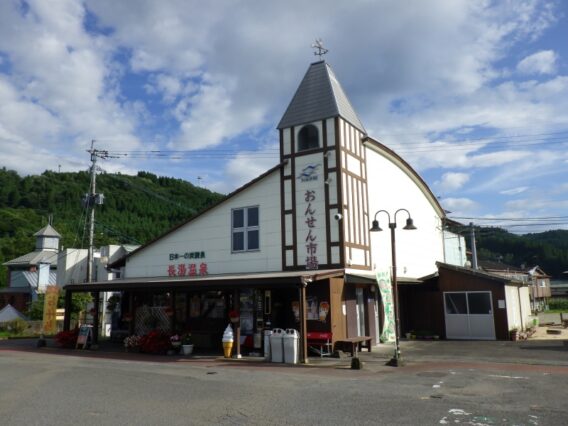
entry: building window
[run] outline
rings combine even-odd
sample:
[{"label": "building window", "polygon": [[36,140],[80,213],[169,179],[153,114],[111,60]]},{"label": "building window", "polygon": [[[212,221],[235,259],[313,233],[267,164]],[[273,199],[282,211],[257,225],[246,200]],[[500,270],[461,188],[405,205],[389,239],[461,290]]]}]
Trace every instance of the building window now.
[{"label": "building window", "polygon": [[318,148],[319,146],[319,134],[318,130],[316,126],[309,124],[311,125],[306,125],[299,131],[298,136],[298,152]]},{"label": "building window", "polygon": [[259,206],[247,207],[232,210],[232,252],[252,251],[259,250]]}]

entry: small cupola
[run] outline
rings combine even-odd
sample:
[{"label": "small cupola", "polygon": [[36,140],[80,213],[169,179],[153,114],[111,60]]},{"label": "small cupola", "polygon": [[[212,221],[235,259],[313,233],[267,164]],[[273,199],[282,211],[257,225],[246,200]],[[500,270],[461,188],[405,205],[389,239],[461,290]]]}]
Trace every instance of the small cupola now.
[{"label": "small cupola", "polygon": [[36,238],[36,251],[48,251],[59,252],[59,242],[61,235],[49,224],[43,228],[39,231],[34,234]]}]

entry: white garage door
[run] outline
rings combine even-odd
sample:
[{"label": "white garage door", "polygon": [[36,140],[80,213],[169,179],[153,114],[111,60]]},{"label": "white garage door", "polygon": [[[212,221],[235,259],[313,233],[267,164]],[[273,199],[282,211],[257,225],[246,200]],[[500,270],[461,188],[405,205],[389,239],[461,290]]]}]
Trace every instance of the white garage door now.
[{"label": "white garage door", "polygon": [[492,306],[492,301],[491,292],[479,291],[474,292],[444,292],[446,335],[447,339],[464,339],[495,340],[495,330]]}]

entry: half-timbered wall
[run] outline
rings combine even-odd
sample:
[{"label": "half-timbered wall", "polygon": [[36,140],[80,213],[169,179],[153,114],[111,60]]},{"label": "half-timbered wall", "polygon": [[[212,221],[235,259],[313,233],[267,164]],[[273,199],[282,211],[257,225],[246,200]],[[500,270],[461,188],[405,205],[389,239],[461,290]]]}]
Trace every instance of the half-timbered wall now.
[{"label": "half-timbered wall", "polygon": [[[336,126],[336,120],[331,118],[280,130],[281,160],[288,163],[281,169],[281,197],[282,213],[281,228],[283,237],[282,256],[283,269],[322,269],[342,264],[340,221],[335,219],[336,214],[341,212],[339,204],[341,186],[339,184]],[[318,129],[319,148],[298,152],[298,135],[302,127],[307,124],[313,125]]]},{"label": "half-timbered wall", "polygon": [[340,118],[337,121],[337,132],[340,155],[339,167],[341,171],[342,220],[344,247],[344,257],[346,266],[356,269],[371,270],[371,262],[369,232],[369,224],[367,176],[366,151],[361,141],[363,133],[346,121]]}]

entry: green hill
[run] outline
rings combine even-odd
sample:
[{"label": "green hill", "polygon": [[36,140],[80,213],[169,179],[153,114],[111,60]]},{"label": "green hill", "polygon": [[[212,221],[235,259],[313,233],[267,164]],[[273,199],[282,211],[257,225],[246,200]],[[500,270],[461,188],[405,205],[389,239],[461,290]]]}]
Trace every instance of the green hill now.
[{"label": "green hill", "polygon": [[568,230],[556,230],[530,234],[516,235],[499,228],[476,228],[478,259],[483,260],[498,260],[510,265],[518,267],[522,265],[529,267],[538,265],[547,273],[556,278],[566,278],[562,273],[568,269]]},{"label": "green hill", "polygon": [[[145,172],[139,172],[137,176],[114,174],[101,174],[97,176],[97,192],[105,194],[105,204],[97,207],[95,231],[95,246],[116,243],[142,244],[155,237],[221,199],[222,195],[193,185],[180,179],[161,177]],[[89,190],[89,176],[88,172],[68,173],[59,173],[47,171],[40,175],[20,177],[16,172],[2,168],[0,172],[0,264],[33,250],[35,246],[35,239],[32,235],[47,223],[49,215],[53,216],[53,225],[62,236],[61,247],[86,247],[88,236],[86,229],[86,212],[81,203],[83,197]],[[6,268],[0,265],[0,287],[6,284]]]},{"label": "green hill", "polygon": [[[222,195],[197,187],[183,180],[158,176],[145,172],[139,172],[137,176],[114,174],[101,174],[97,176],[97,192],[105,194],[105,203],[97,208],[95,234],[95,246],[115,243],[142,244],[148,241],[221,199]],[[0,264],[33,250],[35,245],[33,234],[46,224],[49,215],[53,215],[53,225],[62,235],[61,245],[65,247],[86,247],[87,242],[86,221],[86,212],[80,201],[89,190],[89,176],[88,172],[68,173],[45,172],[41,175],[21,177],[15,172],[2,168],[0,172]],[[562,272],[568,270],[568,231],[558,230],[535,234],[515,235],[499,228],[477,228],[477,245],[479,258],[483,260],[499,260],[512,265],[540,266],[553,277],[562,277]],[[6,284],[6,269],[0,265],[0,287]]]}]

